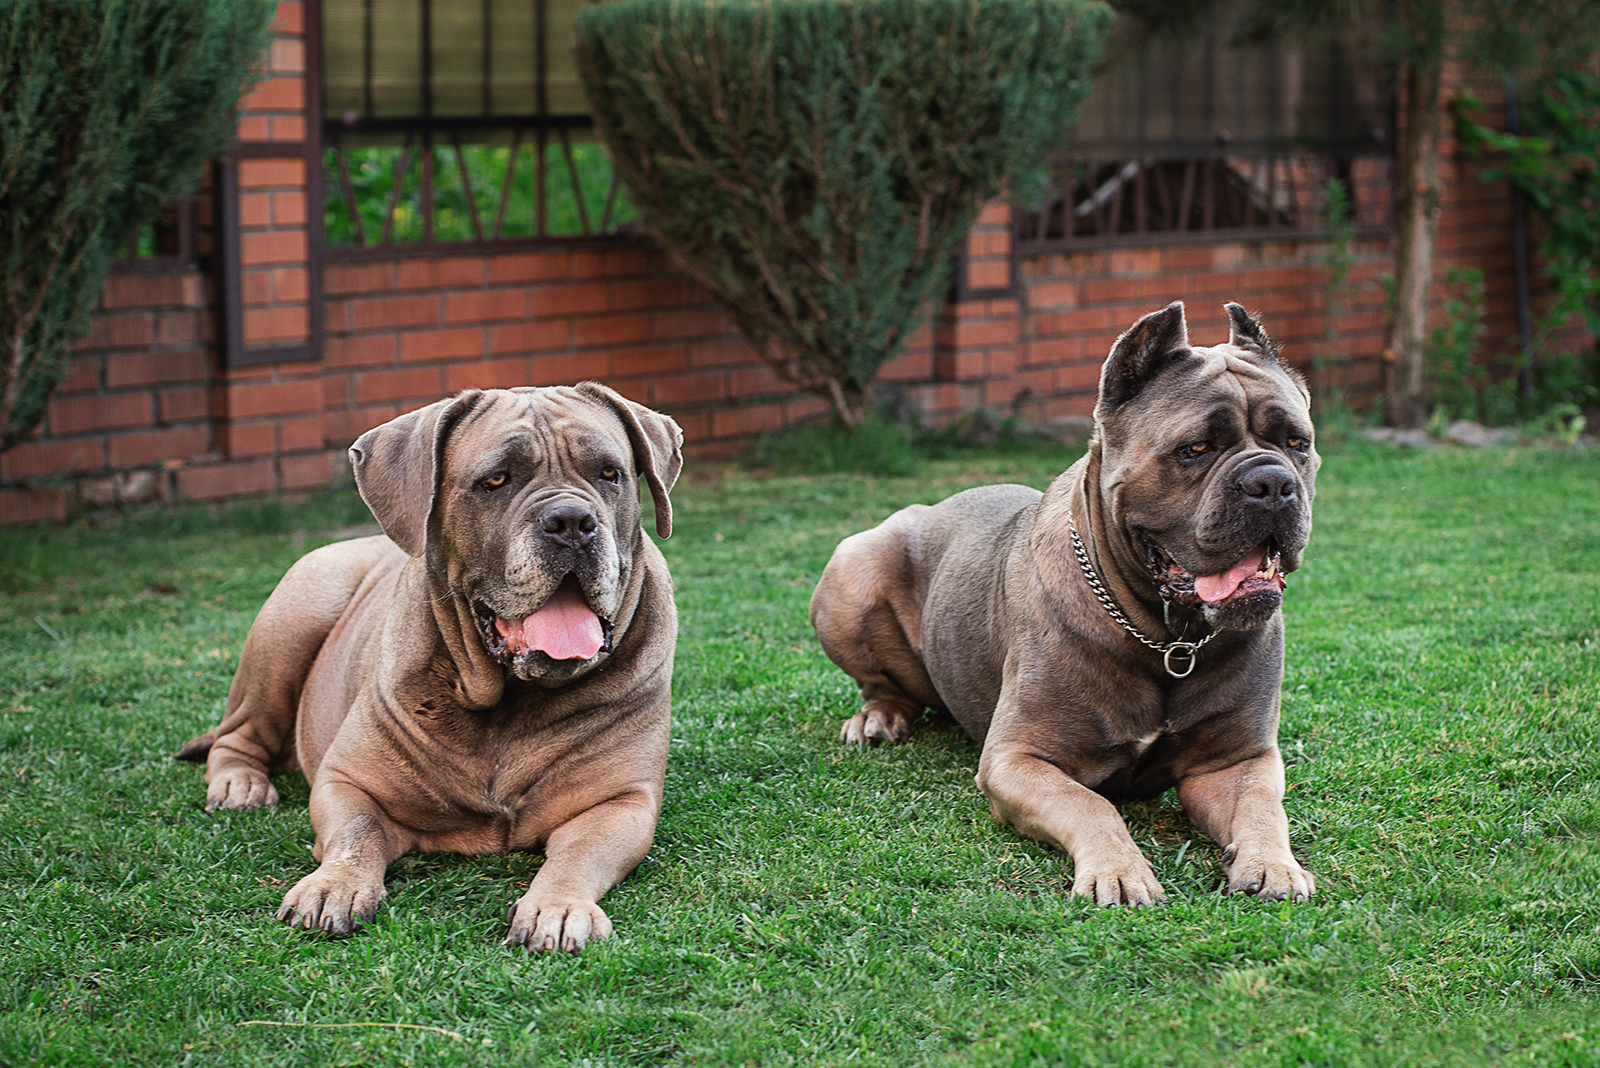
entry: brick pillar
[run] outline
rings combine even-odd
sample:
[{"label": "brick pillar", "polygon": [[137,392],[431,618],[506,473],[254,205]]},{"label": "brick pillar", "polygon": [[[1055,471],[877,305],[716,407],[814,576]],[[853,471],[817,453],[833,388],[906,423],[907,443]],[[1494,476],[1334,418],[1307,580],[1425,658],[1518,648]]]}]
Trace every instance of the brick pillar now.
[{"label": "brick pillar", "polygon": [[315,81],[307,72],[316,69],[315,35],[306,31],[319,10],[314,2],[279,0],[264,77],[239,106],[238,140],[219,162],[220,360],[223,367],[212,397],[218,449],[233,463],[231,475],[213,471],[209,481],[189,487],[198,497],[222,493],[229,477],[240,482],[233,493],[327,485],[336,469],[326,450],[322,423],[320,227],[313,225],[321,200],[320,125]]},{"label": "brick pillar", "polygon": [[981,407],[1009,408],[1017,391],[1012,381],[1019,337],[1018,279],[1013,250],[1011,206],[1001,199],[990,202],[981,212],[969,234],[964,252],[957,258],[951,292],[934,325],[935,414],[946,417]]}]

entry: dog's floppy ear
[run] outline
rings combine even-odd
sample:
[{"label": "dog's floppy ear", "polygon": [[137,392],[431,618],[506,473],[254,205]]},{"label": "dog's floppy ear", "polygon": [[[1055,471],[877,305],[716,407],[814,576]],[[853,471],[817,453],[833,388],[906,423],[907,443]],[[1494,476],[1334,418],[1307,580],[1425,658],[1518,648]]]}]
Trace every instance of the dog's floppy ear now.
[{"label": "dog's floppy ear", "polygon": [[681,472],[683,432],[673,419],[628,399],[598,382],[588,381],[579,384],[576,389],[590,398],[611,408],[626,428],[633,450],[636,469],[645,477],[654,501],[656,530],[661,539],[669,538],[672,530],[672,509],[669,492]]},{"label": "dog's floppy ear", "polygon": [[470,390],[401,416],[362,434],[348,450],[358,490],[387,536],[410,556],[422,556],[425,550],[428,524],[436,494],[443,444],[452,426],[483,395],[479,390]]},{"label": "dog's floppy ear", "polygon": [[1269,359],[1276,360],[1280,350],[1270,339],[1257,319],[1252,316],[1239,304],[1230,302],[1223,306],[1230,319],[1229,344],[1244,350],[1256,353]]},{"label": "dog's floppy ear", "polygon": [[1115,411],[1138,394],[1151,379],[1177,355],[1189,349],[1183,302],[1175,301],[1162,310],[1145,315],[1117,339],[1102,368],[1099,396],[1095,414],[1097,421],[1109,418]]}]

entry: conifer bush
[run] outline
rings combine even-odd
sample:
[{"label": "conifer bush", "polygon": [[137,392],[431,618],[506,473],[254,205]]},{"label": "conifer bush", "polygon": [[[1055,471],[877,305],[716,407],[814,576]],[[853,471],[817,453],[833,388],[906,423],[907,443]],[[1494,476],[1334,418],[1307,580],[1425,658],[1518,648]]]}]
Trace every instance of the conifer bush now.
[{"label": "conifer bush", "polygon": [[253,67],[269,39],[274,0],[6,0],[0,7],[0,347],[0,452],[22,440],[40,420],[50,394],[65,373],[70,342],[83,333],[113,255],[131,233],[154,219],[163,205],[194,188],[205,160],[220,150],[232,133],[232,108],[254,78]]},{"label": "conifer bush", "polygon": [[860,424],[878,368],[899,351],[948,282],[949,266],[982,203],[1001,192],[1007,177],[1036,166],[1061,135],[1089,87],[1089,75],[1111,12],[1096,0],[613,0],[584,8],[575,27],[579,61],[597,126],[647,228],[724,304],[758,352],[785,379],[826,398],[846,427]]}]

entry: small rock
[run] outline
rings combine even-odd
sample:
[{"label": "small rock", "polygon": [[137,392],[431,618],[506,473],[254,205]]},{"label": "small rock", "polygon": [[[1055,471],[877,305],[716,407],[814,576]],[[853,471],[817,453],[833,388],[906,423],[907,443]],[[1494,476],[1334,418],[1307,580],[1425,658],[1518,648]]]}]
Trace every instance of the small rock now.
[{"label": "small rock", "polygon": [[155,473],[149,470],[134,470],[115,474],[113,479],[118,500],[127,504],[139,504],[158,499],[162,496],[161,487],[156,478]]},{"label": "small rock", "polygon": [[114,504],[116,500],[116,487],[113,477],[96,477],[79,480],[78,492],[81,502],[94,507],[105,507]]},{"label": "small rock", "polygon": [[1424,429],[1412,429],[1404,430],[1388,427],[1368,428],[1364,433],[1368,439],[1375,442],[1392,444],[1400,446],[1421,449],[1431,448],[1435,444]]},{"label": "small rock", "polygon": [[1508,437],[1514,436],[1515,432],[1507,429],[1491,429],[1472,421],[1462,419],[1453,422],[1443,431],[1443,437],[1458,444],[1470,447],[1481,448],[1491,447],[1505,442]]}]

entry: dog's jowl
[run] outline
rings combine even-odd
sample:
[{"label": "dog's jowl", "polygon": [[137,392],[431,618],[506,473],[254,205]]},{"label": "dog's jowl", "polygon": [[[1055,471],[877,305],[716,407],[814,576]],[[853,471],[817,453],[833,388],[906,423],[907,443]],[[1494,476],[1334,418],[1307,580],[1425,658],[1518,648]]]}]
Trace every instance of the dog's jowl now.
[{"label": "dog's jowl", "polygon": [[674,422],[595,383],[575,387],[470,391],[400,417],[363,435],[350,450],[358,487],[385,533],[318,549],[294,564],[263,607],[246,641],[220,726],[185,745],[181,758],[207,761],[207,810],[274,804],[269,770],[299,767],[308,779],[317,869],[287,892],[278,917],[296,926],[346,934],[372,918],[383,896],[386,865],[412,849],[477,854],[541,850],[547,859],[511,913],[508,944],[576,952],[612,930],[597,900],[645,857],[659,814],[668,748],[670,686],[677,625],[671,583],[662,554],[641,530],[641,486],[653,494],[658,535],[671,533],[670,489],[681,467],[681,432]]},{"label": "dog's jowl", "polygon": [[1181,302],[1142,318],[1116,342],[1102,370],[1095,431],[1086,455],[1042,493],[1014,484],[967,490],[933,507],[913,505],[839,544],[811,600],[811,620],[829,657],[858,681],[865,707],[842,728],[845,742],[903,741],[925,707],[949,711],[982,747],[977,780],[996,818],[1072,855],[1075,891],[1105,905],[1151,903],[1165,894],[1112,802],[1152,797],[1173,786],[1190,819],[1221,846],[1227,890],[1300,901],[1314,893],[1314,877],[1292,857],[1283,803],[1284,770],[1277,744],[1284,643],[1281,601],[1286,575],[1299,567],[1308,541],[1316,470],[1308,392],[1252,317],[1231,303],[1229,342],[1210,348],[1190,347]]}]

